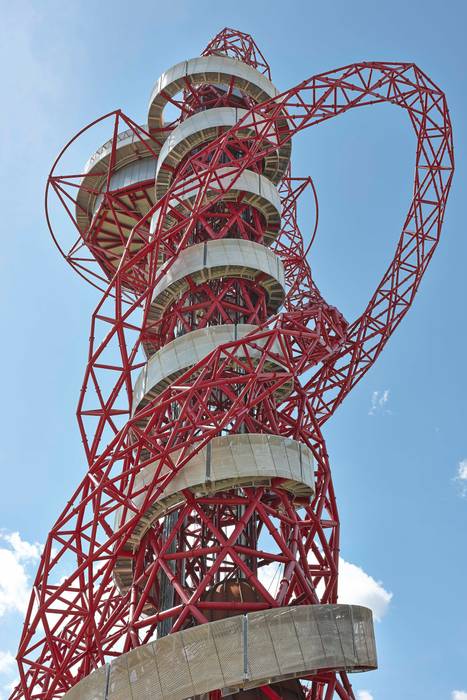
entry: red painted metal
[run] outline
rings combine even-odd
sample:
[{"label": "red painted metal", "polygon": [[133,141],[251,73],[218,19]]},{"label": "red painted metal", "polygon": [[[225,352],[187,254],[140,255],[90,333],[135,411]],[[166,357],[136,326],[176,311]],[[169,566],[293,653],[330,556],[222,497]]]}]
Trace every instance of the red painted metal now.
[{"label": "red painted metal", "polygon": [[[55,192],[76,232],[77,240],[63,255],[82,276],[104,290],[91,321],[89,354],[77,414],[89,469],[50,531],[36,578],[17,655],[20,681],[11,698],[57,698],[105,661],[152,639],[160,624],[168,632],[208,621],[213,614],[234,614],[267,607],[337,601],[339,520],[322,426],[370,367],[409,308],[439,240],[453,169],[453,149],[449,114],[444,95],[416,65],[403,63],[362,62],[317,75],[261,104],[213,88],[189,86],[179,103],[180,116],[169,129],[201,106],[242,103],[250,111],[244,119],[183,161],[175,171],[168,193],[154,204],[148,199],[141,217],[142,188],[110,192],[110,179],[122,124],[143,143],[150,135],[118,110],[85,127],[73,140],[106,120],[111,121],[112,150],[100,212],[86,231],[79,229],[74,208],[84,174],[59,175],[64,149],[53,166],[47,185],[47,220],[56,243],[48,197]],[[413,197],[392,261],[362,314],[350,324],[323,299],[313,280],[297,218],[297,201],[310,190],[318,211],[312,180],[292,178],[290,170],[278,186],[283,206],[282,226],[273,248],[284,264],[288,292],[281,312],[269,317],[264,297],[253,282],[226,279],[214,285],[200,283],[187,297],[172,304],[160,322],[151,325],[149,314],[152,293],[161,276],[157,261],[166,260],[166,270],[190,243],[228,235],[262,241],[263,223],[257,212],[246,212],[241,198],[227,206],[222,203],[233,182],[222,175],[228,163],[231,172],[260,169],[263,159],[299,131],[355,108],[387,101],[406,110],[417,138]],[[218,435],[239,432],[271,433],[299,439],[312,450],[316,463],[316,494],[310,502],[304,499],[299,510],[279,479],[269,488],[246,488],[196,499],[187,491],[184,504],[148,531],[135,554],[127,548],[128,538],[146,510],[191,456]],[[238,321],[255,323],[259,328],[244,338],[222,345],[188,370],[157,397],[132,415],[133,382],[144,362],[143,343],[152,352],[180,333],[203,325]],[[269,67],[251,36],[226,28],[208,45],[204,55],[220,53],[238,58],[270,76]],[[311,700],[354,698],[347,675],[327,672],[302,680],[303,693]],[[206,594],[225,577],[246,579],[254,594],[250,600],[217,599]],[[97,238],[103,218],[111,219],[124,252],[104,254]],[[160,466],[139,507],[134,505],[137,473],[157,459]],[[133,580],[128,592],[119,591],[112,576],[119,556],[133,560]],[[174,202],[189,183],[197,192],[213,191],[208,201],[199,194],[181,211],[173,212]],[[280,566],[280,579],[274,587],[266,585],[265,566]],[[170,606],[161,606],[161,580],[169,581]],[[241,124],[255,116],[255,134],[245,137]],[[133,223],[125,232],[119,223],[122,207]],[[126,512],[125,524],[113,529],[117,509]],[[151,135],[156,144],[144,146],[156,158],[158,133]],[[265,697],[279,697],[277,687],[263,688]],[[155,212],[159,214],[155,231],[150,235],[149,224]],[[175,223],[163,228],[170,210]]]}]

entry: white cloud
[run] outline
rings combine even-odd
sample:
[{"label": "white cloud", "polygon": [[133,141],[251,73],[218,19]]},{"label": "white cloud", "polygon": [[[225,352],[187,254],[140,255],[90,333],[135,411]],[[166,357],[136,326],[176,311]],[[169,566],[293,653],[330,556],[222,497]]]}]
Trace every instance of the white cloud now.
[{"label": "white cloud", "polygon": [[[9,652],[0,651],[0,675],[5,675],[9,679],[2,683],[2,690],[6,692],[8,698],[9,697],[18,683],[18,677],[16,676],[17,670],[16,661],[13,655]],[[3,700],[3,693],[0,693],[0,700]],[[11,676],[15,676],[13,680]]]},{"label": "white cloud", "polygon": [[[386,614],[393,594],[385,589],[381,581],[377,581],[360,567],[340,557],[339,562],[338,602],[343,603],[361,605],[371,609],[375,620],[380,621]],[[274,562],[260,569],[259,574],[259,580],[272,595],[276,595],[282,577],[283,565]],[[324,588],[320,584],[317,590],[318,596],[322,595]],[[313,557],[310,552],[309,561],[314,564]],[[367,700],[364,695],[361,700]]]},{"label": "white cloud", "polygon": [[[7,697],[9,698],[11,694],[12,694],[19,682],[19,678],[17,676],[14,680],[10,681],[3,686],[3,688],[7,693]],[[1,697],[0,700],[4,700]]]},{"label": "white cloud", "polygon": [[386,613],[393,595],[384,588],[381,582],[376,580],[357,565],[348,562],[340,557],[339,572],[339,584],[338,588],[339,594],[338,598],[340,603],[356,604],[368,607],[373,611],[374,618],[379,621],[383,618]]},{"label": "white cloud", "polygon": [[258,574],[259,580],[266,589],[271,595],[276,595],[281,578],[281,572],[283,571],[283,567],[282,563],[273,562],[260,568]]},{"label": "white cloud", "polygon": [[357,694],[357,700],[374,700],[373,695],[367,690],[359,690]]},{"label": "white cloud", "polygon": [[24,560],[37,561],[40,557],[42,546],[38,543],[30,543],[24,540],[22,540],[18,532],[8,533],[9,534],[0,533],[0,539],[4,540],[10,544],[18,560]]},{"label": "white cloud", "polygon": [[41,547],[38,543],[30,543],[21,539],[19,532],[7,533],[1,532],[0,538],[7,546],[0,546],[0,617],[11,610],[25,614],[30,594],[30,565],[37,563],[40,557]]},{"label": "white cloud", "polygon": [[15,668],[16,662],[14,657],[9,651],[5,652],[0,650],[0,674],[9,674]]},{"label": "white cloud", "polygon": [[467,700],[467,692],[462,690],[456,690],[452,691],[452,700]]},{"label": "white cloud", "polygon": [[467,496],[467,458],[465,458],[459,462],[458,465],[457,473],[454,480],[458,483],[462,496]]},{"label": "white cloud", "polygon": [[368,413],[370,415],[374,415],[378,412],[391,413],[386,407],[389,400],[390,393],[390,389],[386,389],[382,391],[377,390],[373,391],[371,397],[371,404],[370,409]]},{"label": "white cloud", "polygon": [[458,471],[457,478],[460,480],[467,481],[467,459],[464,459],[458,463]]}]

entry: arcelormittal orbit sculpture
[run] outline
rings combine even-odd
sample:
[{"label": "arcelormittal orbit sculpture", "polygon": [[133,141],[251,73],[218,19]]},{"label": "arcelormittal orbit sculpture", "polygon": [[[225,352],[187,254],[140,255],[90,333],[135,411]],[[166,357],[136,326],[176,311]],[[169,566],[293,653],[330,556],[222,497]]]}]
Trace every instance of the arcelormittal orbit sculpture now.
[{"label": "arcelormittal orbit sculpture", "polygon": [[[70,141],[53,166],[47,189],[47,220],[57,244],[72,267],[104,292],[92,318],[88,363],[78,406],[78,418],[89,470],[50,532],[36,577],[18,653],[20,681],[11,698],[95,700],[214,698],[354,698],[347,673],[377,668],[371,612],[365,608],[337,603],[339,522],[322,426],[372,364],[409,308],[439,239],[453,168],[451,128],[444,95],[415,64],[366,62],[317,75],[282,93],[273,85],[267,63],[250,36],[225,28],[200,56],[173,66],[159,78],[150,97],[147,126],[140,126],[119,110],[99,118]],[[296,217],[297,199],[313,185],[311,179],[294,179],[289,166],[293,134],[359,106],[389,102],[406,110],[417,140],[413,197],[393,259],[362,315],[350,324],[323,299],[313,281]],[[112,138],[89,159],[84,174],[65,167],[74,146],[104,126]],[[71,221],[76,240],[70,248],[57,240],[68,232]],[[52,225],[52,214],[59,216],[59,230]]]}]

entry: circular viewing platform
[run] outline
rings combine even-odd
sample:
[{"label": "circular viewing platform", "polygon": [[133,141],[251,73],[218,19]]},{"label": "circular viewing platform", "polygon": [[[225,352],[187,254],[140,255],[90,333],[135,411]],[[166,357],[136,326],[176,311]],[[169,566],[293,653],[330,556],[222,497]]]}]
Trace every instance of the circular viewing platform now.
[{"label": "circular viewing platform", "polygon": [[[175,473],[167,486],[156,500],[149,501],[140,519],[133,529],[126,545],[134,551],[138,548],[142,538],[155,521],[164,516],[168,510],[181,506],[185,501],[184,489],[192,492],[197,498],[236,488],[275,486],[292,494],[299,507],[303,500],[312,498],[315,490],[314,481],[315,462],[311,450],[303,443],[280,435],[247,433],[229,435],[213,438],[209,445],[198,451],[180,470]],[[158,460],[142,469],[136,477],[132,489],[132,501],[136,509],[141,508],[160,465]],[[134,579],[132,558],[121,556],[116,560],[114,577],[120,592],[126,593]],[[116,531],[133,516],[133,511],[121,508],[116,512],[115,525]],[[180,456],[181,451],[176,451],[172,457],[175,465]],[[170,469],[164,467],[158,478],[168,475]]]},{"label": "circular viewing platform", "polygon": [[338,672],[360,672],[377,669],[377,661],[372,616],[368,608],[355,605],[319,604],[263,610],[202,624],[164,637],[120,656],[109,664],[92,673],[64,695],[65,700],[119,700],[131,698],[135,700],[187,700],[220,689],[226,695],[287,679],[305,677],[322,670]]},{"label": "circular viewing platform", "polygon": [[[249,112],[245,109],[229,107],[219,107],[210,109],[197,113],[180,123],[168,136],[160,152],[156,173],[156,194],[158,199],[164,195],[171,183],[174,171],[185,157],[194,149],[211,141],[225,131],[236,125],[240,120],[244,120],[241,128],[235,135],[243,137],[250,136],[261,130],[261,118],[257,116],[245,119]],[[290,160],[291,142],[284,144],[265,157],[264,168],[262,174],[273,183],[277,184],[284,175]],[[277,137],[274,141],[271,146],[277,145]]]},{"label": "circular viewing platform", "polygon": [[[238,370],[241,375],[245,374],[249,362],[256,364],[264,357],[263,372],[278,374],[285,373],[288,379],[273,391],[277,399],[281,400],[292,391],[293,379],[289,377],[286,363],[282,364],[283,350],[277,339],[273,341],[271,347],[266,349],[270,339],[267,332],[258,332],[260,337],[254,338],[254,332],[259,328],[252,324],[221,324],[195,330],[178,337],[153,354],[143,368],[134,385],[133,398],[133,416],[154,399],[189,369],[200,362],[218,347],[232,344],[240,340],[244,341],[236,348],[229,347],[231,369],[234,371],[238,361]],[[146,424],[148,418],[138,418],[137,423],[142,426]],[[220,362],[225,363],[226,355]],[[252,339],[246,339],[250,334]]]},{"label": "circular viewing platform", "polygon": [[151,133],[162,129],[164,124],[163,117],[164,108],[171,98],[186,89],[188,85],[225,85],[226,89],[237,89],[259,103],[278,96],[279,92],[269,79],[252,67],[238,60],[224,56],[203,56],[180,62],[162,74],[156,83],[150,96],[148,115],[148,127]]}]

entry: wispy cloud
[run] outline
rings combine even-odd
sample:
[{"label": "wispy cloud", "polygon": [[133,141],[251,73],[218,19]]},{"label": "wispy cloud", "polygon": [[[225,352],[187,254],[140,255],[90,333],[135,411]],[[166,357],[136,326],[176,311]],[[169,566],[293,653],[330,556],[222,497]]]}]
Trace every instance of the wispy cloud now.
[{"label": "wispy cloud", "polygon": [[373,391],[371,397],[371,404],[367,415],[374,415],[379,412],[386,413],[391,413],[387,406],[389,399],[390,393],[390,389],[386,389],[382,391],[377,390]]},{"label": "wispy cloud", "polygon": [[357,694],[357,700],[374,700],[373,695],[367,690],[359,690]]},{"label": "wispy cloud", "polygon": [[463,497],[467,497],[467,458],[463,458],[458,464],[457,473],[454,479],[458,486],[461,494]]},{"label": "wispy cloud", "polygon": [[[7,683],[3,685],[3,689],[6,693],[7,697],[10,697],[19,682],[19,678],[15,677],[14,679],[7,682]],[[0,696],[0,700],[3,700],[3,696]]]},{"label": "wispy cloud", "polygon": [[39,543],[31,543],[22,539],[18,532],[10,533],[0,532],[0,617],[9,612],[18,612],[23,614],[26,610],[30,593],[30,583],[31,569],[39,560],[42,548]]},{"label": "wispy cloud", "polygon": [[[43,546],[37,542],[33,543],[23,540],[18,532],[9,532],[2,530],[0,534],[0,617],[10,613],[25,614],[29,600],[32,575],[40,558]],[[12,653],[8,650],[0,650],[0,676],[6,676],[2,684],[2,690],[9,696],[17,683],[17,672],[16,661]],[[3,698],[4,693],[0,692],[0,700]]]},{"label": "wispy cloud", "polygon": [[10,674],[15,668],[16,664],[14,656],[9,652],[0,651],[0,674]]},{"label": "wispy cloud", "polygon": [[[7,676],[2,681],[2,690],[5,691],[7,698],[11,694],[18,682],[16,661],[13,655],[9,652],[0,651],[0,676]],[[3,692],[0,695],[0,700],[3,700]]]},{"label": "wispy cloud", "polygon": [[452,700],[467,700],[467,692],[462,690],[453,690],[451,696]]}]

